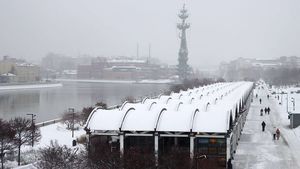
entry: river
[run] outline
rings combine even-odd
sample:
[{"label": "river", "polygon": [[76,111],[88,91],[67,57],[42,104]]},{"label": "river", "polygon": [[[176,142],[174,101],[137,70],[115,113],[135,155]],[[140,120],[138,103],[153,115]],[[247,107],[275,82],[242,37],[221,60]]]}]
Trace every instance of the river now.
[{"label": "river", "polygon": [[26,117],[26,114],[31,113],[36,114],[36,121],[40,122],[61,117],[62,113],[70,108],[75,108],[75,111],[79,111],[84,107],[91,106],[100,101],[107,103],[110,106],[121,104],[123,99],[129,96],[139,99],[146,96],[152,95],[152,96],[160,94],[163,91],[168,89],[170,85],[164,84],[152,84],[108,83],[67,82],[66,82],[63,82],[63,87],[49,88],[34,89],[18,90],[0,91],[0,118],[8,120],[15,117]]}]

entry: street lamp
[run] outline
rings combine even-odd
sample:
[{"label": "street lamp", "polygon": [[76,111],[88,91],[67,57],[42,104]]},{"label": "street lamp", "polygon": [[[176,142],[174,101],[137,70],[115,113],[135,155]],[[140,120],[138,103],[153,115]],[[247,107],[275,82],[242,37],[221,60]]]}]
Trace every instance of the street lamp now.
[{"label": "street lamp", "polygon": [[288,114],[288,102],[289,98],[288,91],[286,93],[282,91],[281,91],[280,95],[281,93],[281,105],[283,105],[283,95],[287,94],[285,95],[287,95],[286,100],[286,110]]},{"label": "street lamp", "polygon": [[74,111],[75,113],[75,109],[74,108],[70,108],[68,109],[71,114],[72,112],[72,139],[74,136],[74,120],[75,116],[74,118],[75,114]]},{"label": "street lamp", "polygon": [[293,111],[295,111],[295,99],[296,98],[292,97],[292,101],[291,101],[293,104]]},{"label": "street lamp", "polygon": [[37,116],[35,114],[29,113],[30,114],[25,114],[31,116],[31,121],[32,121],[31,125],[32,133],[32,148],[34,145],[34,137],[35,127],[34,122],[35,118],[33,118]]}]

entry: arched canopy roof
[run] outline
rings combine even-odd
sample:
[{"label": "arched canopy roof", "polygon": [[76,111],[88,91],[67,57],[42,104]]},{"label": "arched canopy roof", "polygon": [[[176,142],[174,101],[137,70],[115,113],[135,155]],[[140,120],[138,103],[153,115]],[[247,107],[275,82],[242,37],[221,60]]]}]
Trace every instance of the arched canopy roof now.
[{"label": "arched canopy roof", "polygon": [[180,105],[178,110],[168,110],[162,114],[162,115],[158,123],[158,126],[157,131],[162,131],[181,132],[189,132],[191,128],[193,117],[194,113],[199,110],[198,109],[189,105]]},{"label": "arched canopy roof", "polygon": [[92,131],[137,131],[182,132],[191,132],[227,133],[229,125],[229,119],[235,120],[236,114],[236,108],[239,112],[242,107],[241,105],[252,90],[253,82],[231,82],[229,83],[221,83],[210,85],[200,88],[189,89],[189,90],[178,93],[173,93],[169,96],[163,95],[154,99],[144,99],[143,102],[137,103],[125,103],[118,109],[105,110],[101,109],[95,109],[88,119],[86,126],[88,128]]}]

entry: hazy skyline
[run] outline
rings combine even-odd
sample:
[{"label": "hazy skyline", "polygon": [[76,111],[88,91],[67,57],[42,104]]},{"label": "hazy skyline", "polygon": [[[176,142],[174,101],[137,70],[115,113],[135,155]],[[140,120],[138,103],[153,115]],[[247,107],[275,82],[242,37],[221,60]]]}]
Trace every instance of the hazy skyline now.
[{"label": "hazy skyline", "polygon": [[80,0],[0,0],[0,56],[8,55],[14,57],[32,60],[38,60],[50,52],[59,53],[71,56],[77,56],[81,54],[88,54],[94,56],[116,56],[120,55],[131,56],[136,56],[136,47],[139,42],[140,56],[148,56],[148,43],[152,48],[151,55],[168,64],[177,64],[179,45],[179,32],[175,27],[180,21],[177,15],[185,2],[190,16],[188,20],[192,27],[187,31],[189,55],[189,64],[198,68],[210,68],[217,65],[222,61],[232,60],[238,57],[259,58],[273,58],[283,56],[300,56],[300,51],[298,39],[300,38],[300,0],[247,0],[243,1],[237,0],[215,0],[211,1],[195,0],[115,0],[106,1],[100,0],[92,0],[88,1]]}]

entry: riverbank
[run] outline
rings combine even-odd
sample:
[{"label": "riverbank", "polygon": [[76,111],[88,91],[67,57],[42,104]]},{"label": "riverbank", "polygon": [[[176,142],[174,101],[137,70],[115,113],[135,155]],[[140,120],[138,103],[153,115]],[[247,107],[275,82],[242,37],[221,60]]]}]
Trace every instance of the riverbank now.
[{"label": "riverbank", "polygon": [[0,91],[9,90],[16,90],[31,89],[48,88],[61,87],[63,86],[62,83],[37,83],[35,84],[20,84],[0,85]]},{"label": "riverbank", "polygon": [[136,81],[132,80],[113,80],[95,79],[56,79],[56,81],[63,82],[77,82],[94,83],[109,83],[126,84],[171,84],[175,83],[175,81],[170,79],[166,79],[154,80],[148,79]]}]

